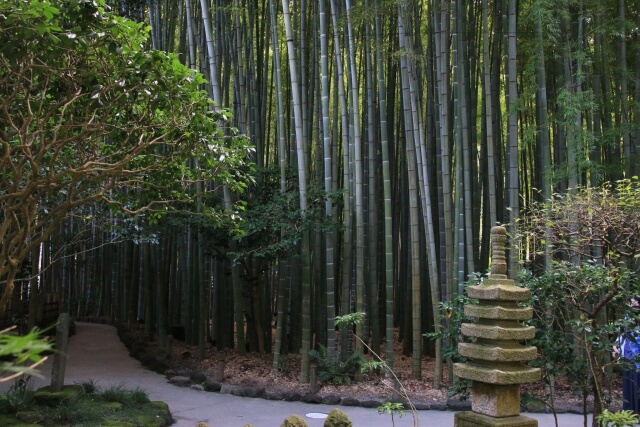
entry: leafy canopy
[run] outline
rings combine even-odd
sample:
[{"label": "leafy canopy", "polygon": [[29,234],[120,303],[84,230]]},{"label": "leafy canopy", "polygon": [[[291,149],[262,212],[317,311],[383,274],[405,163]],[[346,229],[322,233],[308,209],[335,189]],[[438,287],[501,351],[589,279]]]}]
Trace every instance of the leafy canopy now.
[{"label": "leafy canopy", "polygon": [[627,268],[638,269],[635,261],[640,255],[640,223],[638,219],[640,212],[640,182],[637,177],[611,182],[598,187],[579,187],[568,192],[555,194],[551,199],[529,206],[519,225],[520,241],[529,246],[527,251],[534,256],[543,255],[546,248],[557,258],[573,259],[579,258],[597,260],[609,265],[621,261],[626,263]]},{"label": "leafy canopy", "polygon": [[[5,286],[0,305],[0,313],[6,305],[17,270],[32,248],[46,239],[70,211],[91,202],[101,202],[120,212],[134,214],[152,211],[151,217],[178,210],[195,211],[196,202],[207,202],[218,185],[227,185],[231,190],[242,191],[247,180],[245,162],[249,146],[246,139],[225,128],[230,116],[225,110],[215,110],[203,87],[204,77],[183,65],[173,55],[146,49],[148,28],[110,12],[103,0],[11,0],[0,3],[0,223],[0,279]],[[227,214],[208,207],[198,209],[215,222],[223,220]]]}]

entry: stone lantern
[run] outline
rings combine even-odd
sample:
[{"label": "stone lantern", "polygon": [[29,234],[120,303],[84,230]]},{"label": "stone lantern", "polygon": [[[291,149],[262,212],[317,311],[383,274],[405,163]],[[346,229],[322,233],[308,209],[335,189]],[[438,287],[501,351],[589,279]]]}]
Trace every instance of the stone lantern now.
[{"label": "stone lantern", "polygon": [[537,348],[530,346],[524,346],[521,341],[534,338],[535,327],[522,325],[522,321],[531,319],[533,311],[531,307],[525,307],[518,304],[527,301],[530,296],[530,290],[518,286],[506,276],[507,268],[505,256],[506,228],[494,226],[491,230],[491,247],[492,253],[491,274],[480,285],[467,287],[468,296],[473,299],[477,299],[478,303],[465,306],[464,311],[465,315],[476,319],[474,323],[464,323],[461,327],[462,334],[474,341],[460,343],[458,349],[460,354],[468,359],[467,363],[454,363],[454,374],[463,379],[472,380],[472,410],[455,414],[455,427],[502,426],[515,426],[522,427],[539,426],[536,419],[520,415],[520,384],[539,381],[541,375],[539,369],[527,366],[526,362],[537,358]]}]

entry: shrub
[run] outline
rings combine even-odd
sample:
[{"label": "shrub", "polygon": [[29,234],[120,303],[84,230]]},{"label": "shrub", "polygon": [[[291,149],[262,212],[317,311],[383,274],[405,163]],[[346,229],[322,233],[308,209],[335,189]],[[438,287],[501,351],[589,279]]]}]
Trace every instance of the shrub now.
[{"label": "shrub", "polygon": [[638,415],[630,410],[625,410],[617,412],[611,412],[606,409],[595,418],[601,426],[606,427],[621,427],[632,426],[636,425],[639,421]]},{"label": "shrub", "polygon": [[[458,344],[464,340],[460,330],[462,323],[469,322],[474,320],[464,314],[464,309],[465,305],[477,303],[477,300],[470,299],[467,295],[467,287],[479,285],[485,276],[479,273],[473,273],[469,275],[469,281],[463,284],[464,290],[462,294],[458,294],[450,301],[439,302],[439,306],[441,313],[441,318],[445,320],[445,326],[440,331],[422,334],[427,338],[433,340],[442,339],[442,355],[444,359],[452,363],[466,362],[468,360],[459,354],[458,349]],[[448,391],[449,398],[456,396],[461,400],[465,400],[470,397],[471,387],[471,380],[456,378]]]},{"label": "shrub", "polygon": [[150,402],[146,392],[138,387],[130,390],[125,388],[124,384],[119,384],[117,385],[113,385],[101,392],[100,396],[103,400],[111,402],[117,402],[123,405],[130,405],[128,406],[144,404]]},{"label": "shrub", "polygon": [[353,424],[347,414],[340,410],[336,408],[331,411],[325,421],[323,425],[325,427],[352,427]]},{"label": "shrub", "polygon": [[79,383],[79,384],[82,388],[83,393],[87,396],[92,396],[96,394],[98,390],[97,382],[92,379],[91,379],[84,381]]},{"label": "shrub", "polygon": [[4,406],[12,413],[14,413],[28,408],[33,402],[36,395],[29,377],[17,379],[13,385],[9,389],[6,394],[1,397],[4,402]]},{"label": "shrub", "polygon": [[294,414],[289,416],[285,419],[281,425],[281,427],[308,427],[308,425],[303,418],[298,415]]},{"label": "shrub", "polygon": [[319,345],[319,350],[311,350],[309,353],[311,360],[317,363],[318,369],[318,378],[324,382],[330,382],[334,384],[349,384],[354,376],[359,373],[365,362],[364,358],[358,354],[354,353],[344,360],[337,357],[329,357],[327,347]]}]

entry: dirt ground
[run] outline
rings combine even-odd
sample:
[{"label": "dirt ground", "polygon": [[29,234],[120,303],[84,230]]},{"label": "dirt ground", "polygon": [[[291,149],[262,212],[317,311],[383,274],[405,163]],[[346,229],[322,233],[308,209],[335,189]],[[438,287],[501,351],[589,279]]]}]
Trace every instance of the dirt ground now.
[{"label": "dirt ground", "polygon": [[[242,356],[231,350],[220,351],[208,344],[205,359],[198,361],[198,348],[174,340],[167,358],[171,368],[179,372],[205,374],[208,379],[232,385],[247,387],[259,387],[271,392],[297,392],[301,394],[309,393],[310,389],[309,384],[300,383],[300,356],[289,354],[281,356],[279,372],[273,373],[273,354],[246,353]],[[449,370],[445,367],[440,387],[433,387],[435,360],[424,356],[422,360],[422,378],[418,379],[411,376],[411,357],[402,356],[401,344],[397,344],[394,371],[411,402],[417,405],[439,403],[446,404],[452,400],[458,400],[459,396],[449,396]],[[349,384],[334,385],[329,383],[319,383],[318,395],[335,395],[353,397],[360,400],[372,399],[384,401],[393,397],[393,381],[385,378],[383,374],[367,373],[358,381],[353,381]],[[553,404],[557,412],[582,412],[585,404],[582,393],[574,391],[570,384],[562,376],[555,379],[555,388]],[[548,389],[542,381],[537,383],[522,385],[523,402],[539,399],[532,411],[552,412],[539,400],[543,400]],[[612,396],[612,400],[604,405],[613,411],[621,409],[621,388],[620,379],[616,376],[609,390],[604,391]],[[224,360],[224,379],[219,378],[219,362]],[[591,398],[587,402],[587,411],[590,412]],[[366,355],[366,359],[371,359],[371,355]],[[151,342],[152,347],[158,344]]]}]

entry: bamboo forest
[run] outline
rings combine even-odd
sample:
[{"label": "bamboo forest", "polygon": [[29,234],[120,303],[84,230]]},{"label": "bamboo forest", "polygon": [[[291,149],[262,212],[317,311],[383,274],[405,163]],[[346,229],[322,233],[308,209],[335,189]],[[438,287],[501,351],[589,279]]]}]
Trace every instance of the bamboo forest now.
[{"label": "bamboo forest", "polygon": [[[485,276],[491,262],[490,229],[501,224],[508,230],[507,274],[540,291],[532,302],[549,340],[571,335],[561,312],[591,327],[612,327],[622,317],[616,308],[639,287],[635,278],[640,240],[640,137],[640,0],[3,0],[0,6],[0,207],[0,323],[39,327],[51,302],[74,318],[137,324],[162,345],[177,332],[203,356],[207,347],[271,354],[275,372],[287,354],[301,355],[300,382],[309,382],[310,353],[323,348],[331,358],[374,351],[391,367],[400,356],[412,359],[412,377],[420,378],[423,358],[435,359],[434,387],[440,387],[456,340],[466,285]],[[335,322],[356,312],[364,315],[355,324]],[[566,344],[575,350],[579,339]]]}]

